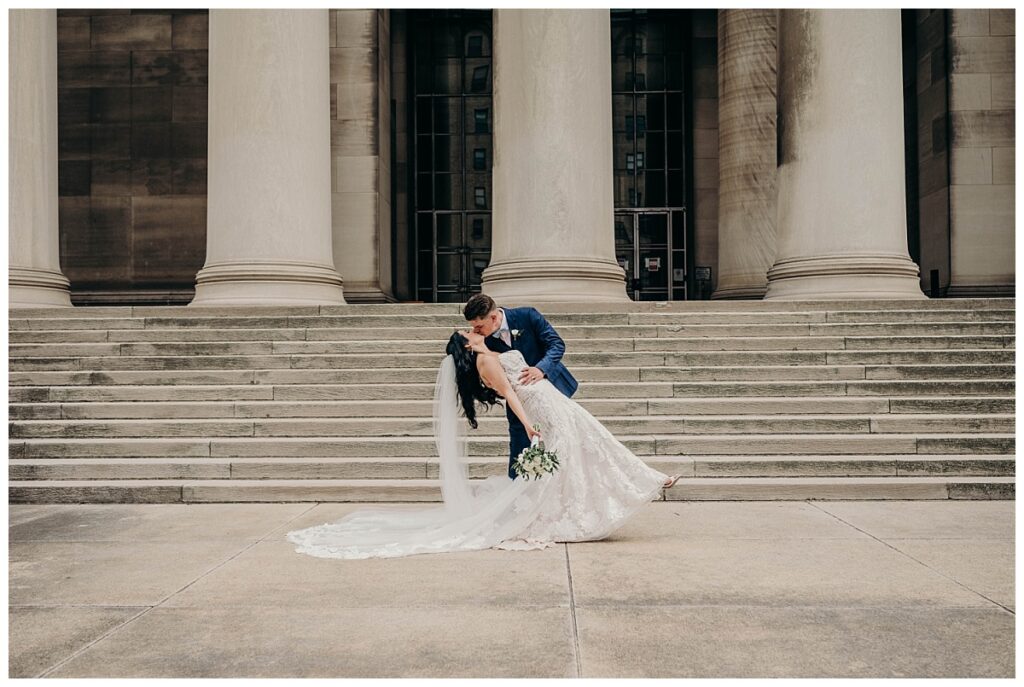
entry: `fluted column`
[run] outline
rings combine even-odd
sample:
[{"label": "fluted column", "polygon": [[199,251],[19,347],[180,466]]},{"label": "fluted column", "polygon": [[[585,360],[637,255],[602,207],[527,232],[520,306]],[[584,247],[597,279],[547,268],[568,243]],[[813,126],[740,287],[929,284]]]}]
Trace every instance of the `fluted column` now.
[{"label": "fluted column", "polygon": [[9,307],[70,307],[69,281],[61,270],[59,262],[57,84],[57,22],[55,9],[9,9]]},{"label": "fluted column", "polygon": [[719,247],[717,287],[712,299],[747,299],[764,297],[768,271],[775,257],[776,187],[776,113],[777,9],[723,9],[718,11],[719,167]]},{"label": "fluted column", "polygon": [[610,18],[608,9],[495,9],[493,23],[494,47],[494,95],[493,228],[491,265],[483,272],[483,291],[499,300],[592,301],[627,301],[624,274],[614,256]]},{"label": "fluted column", "polygon": [[917,265],[909,259],[906,232],[901,33],[899,9],[811,10],[779,10],[778,118],[779,136],[777,255],[771,269],[765,298],[804,299],[843,298],[925,298],[919,286]]},{"label": "fluted column", "polygon": [[191,305],[254,304],[343,304],[342,281],[332,261],[329,56],[329,10],[257,10],[211,9],[209,20],[209,102],[207,262],[196,278],[196,296]]}]

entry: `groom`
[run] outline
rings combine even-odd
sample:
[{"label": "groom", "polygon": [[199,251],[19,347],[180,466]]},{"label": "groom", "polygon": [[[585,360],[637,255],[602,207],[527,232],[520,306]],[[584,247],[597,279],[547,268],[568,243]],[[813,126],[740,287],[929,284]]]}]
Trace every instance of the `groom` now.
[{"label": "groom", "polygon": [[[523,384],[531,384],[545,377],[564,395],[571,398],[579,384],[560,361],[565,349],[564,342],[543,316],[534,307],[499,308],[491,297],[481,293],[470,297],[464,308],[464,315],[476,333],[484,336],[487,348],[498,353],[514,349],[520,351],[529,366],[522,371],[519,381]],[[515,459],[530,442],[525,428],[506,402],[506,414],[509,422],[510,454],[508,476],[514,480],[517,476],[512,467]]]}]

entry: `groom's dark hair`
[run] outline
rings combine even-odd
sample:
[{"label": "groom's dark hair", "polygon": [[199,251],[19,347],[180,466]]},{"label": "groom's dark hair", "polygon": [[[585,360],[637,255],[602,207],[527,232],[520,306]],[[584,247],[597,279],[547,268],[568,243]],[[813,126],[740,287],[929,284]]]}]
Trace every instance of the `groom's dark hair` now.
[{"label": "groom's dark hair", "polygon": [[478,293],[471,297],[467,302],[464,308],[464,317],[468,321],[486,316],[497,307],[495,301],[489,296],[483,293]]}]

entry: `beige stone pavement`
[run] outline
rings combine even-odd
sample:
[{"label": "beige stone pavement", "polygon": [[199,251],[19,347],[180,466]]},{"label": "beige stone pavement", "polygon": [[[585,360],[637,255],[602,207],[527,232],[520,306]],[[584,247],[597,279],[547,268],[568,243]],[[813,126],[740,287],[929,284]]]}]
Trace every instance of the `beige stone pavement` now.
[{"label": "beige stone pavement", "polygon": [[296,554],[283,533],[338,518],[359,505],[347,504],[9,505],[9,676],[18,677],[1014,677],[1014,501],[807,501],[803,502],[654,502],[607,540],[529,552],[487,551],[353,562]]}]

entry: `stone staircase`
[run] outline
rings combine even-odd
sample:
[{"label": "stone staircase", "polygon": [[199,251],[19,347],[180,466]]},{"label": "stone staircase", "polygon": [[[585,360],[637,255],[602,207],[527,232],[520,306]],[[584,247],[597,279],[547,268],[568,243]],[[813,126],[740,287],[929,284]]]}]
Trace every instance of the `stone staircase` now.
[{"label": "stone staircase", "polygon": [[[430,416],[433,385],[446,338],[465,322],[457,304],[206,308],[147,306],[9,310],[9,499],[11,503],[128,502],[439,501]],[[688,475],[664,495],[669,499],[1002,499],[1014,497],[1014,299],[946,299],[902,301],[707,301],[539,306],[568,344],[564,361],[581,383],[576,398],[639,456],[661,471]],[[483,417],[471,443],[473,476],[505,473],[508,429],[501,409],[496,409]]]}]

